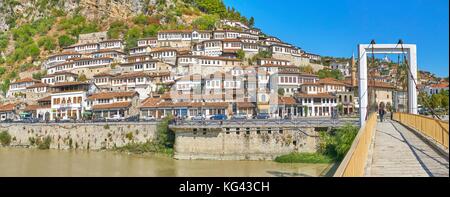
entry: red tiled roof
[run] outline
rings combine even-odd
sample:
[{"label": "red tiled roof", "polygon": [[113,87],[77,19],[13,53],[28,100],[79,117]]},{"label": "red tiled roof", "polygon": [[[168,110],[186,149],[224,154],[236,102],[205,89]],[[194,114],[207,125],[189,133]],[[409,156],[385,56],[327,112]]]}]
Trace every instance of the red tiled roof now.
[{"label": "red tiled roof", "polygon": [[144,38],[138,39],[139,41],[144,40],[157,40],[157,37],[146,37],[148,38]]},{"label": "red tiled roof", "polygon": [[274,61],[291,62],[287,60],[286,60],[271,58],[258,58],[258,60]]},{"label": "red tiled roof", "polygon": [[126,53],[118,50],[112,49],[103,49],[93,52],[89,53],[92,54],[105,53],[114,52],[123,54],[127,54]]},{"label": "red tiled roof", "polygon": [[127,79],[131,78],[144,77],[148,77],[149,75],[143,72],[134,72],[130,73],[125,73],[114,77],[113,79]]},{"label": "red tiled roof", "polygon": [[100,73],[93,76],[94,77],[114,77],[115,75],[108,73]]},{"label": "red tiled roof", "polygon": [[25,107],[25,111],[36,111],[39,107],[39,105],[28,105]]},{"label": "red tiled roof", "polygon": [[442,84],[434,84],[430,85],[430,87],[435,88],[448,88],[449,86],[449,84],[445,84],[441,83]]},{"label": "red tiled roof", "polygon": [[122,42],[122,40],[120,39],[107,39],[109,40],[105,40],[98,42],[100,43],[111,42],[115,42],[119,41]]},{"label": "red tiled roof", "polygon": [[368,81],[368,85],[369,87],[382,88],[391,89],[395,89],[395,87],[391,84],[383,82],[382,82],[371,80]]},{"label": "red tiled roof", "polygon": [[19,83],[32,82],[40,82],[39,80],[33,79],[29,77],[26,78],[20,79],[19,79],[14,82],[10,83],[13,84]]},{"label": "red tiled roof", "polygon": [[212,60],[216,60],[231,61],[240,61],[242,60],[232,58],[220,57],[204,56],[198,56],[198,59],[203,59]]},{"label": "red tiled roof", "polygon": [[344,83],[333,78],[323,78],[325,79],[320,79],[318,82],[318,83],[323,84],[339,85],[345,85]]},{"label": "red tiled roof", "polygon": [[281,97],[279,98],[280,104],[291,105],[295,105],[297,103],[295,99],[292,97]]},{"label": "red tiled roof", "polygon": [[51,101],[51,96],[46,96],[48,97],[44,97],[37,100],[37,102],[40,102]]},{"label": "red tiled roof", "polygon": [[42,87],[49,87],[49,84],[43,83],[34,83],[36,84],[27,87],[27,89],[37,88]]},{"label": "red tiled roof", "polygon": [[91,108],[94,110],[111,109],[130,108],[129,107],[131,106],[131,102],[118,102],[110,104],[95,105]]},{"label": "red tiled roof", "polygon": [[255,106],[255,104],[250,102],[237,102],[237,107],[240,108],[254,108]]},{"label": "red tiled roof", "polygon": [[83,85],[87,85],[88,83],[76,81],[72,81],[74,82],[60,82],[56,83],[53,85],[50,86],[52,87],[59,87],[68,86]]},{"label": "red tiled roof", "polygon": [[157,33],[190,33],[194,30],[162,30]]},{"label": "red tiled roof", "polygon": [[156,107],[158,103],[162,101],[162,99],[160,98],[154,98],[150,97],[146,99],[141,103],[140,109],[141,108],[152,108]]},{"label": "red tiled roof", "polygon": [[66,71],[59,71],[61,72],[56,72],[52,74],[49,74],[43,77],[44,78],[53,77],[59,75],[68,75],[77,76],[77,74]]},{"label": "red tiled roof", "polygon": [[9,104],[1,105],[0,106],[0,112],[4,112],[13,111],[16,105],[17,104],[11,103],[7,103]]},{"label": "red tiled roof", "polygon": [[71,51],[67,51],[65,52],[54,54],[53,54],[47,57],[48,58],[54,57],[56,56],[71,55],[81,55],[81,53],[79,53]]},{"label": "red tiled roof", "polygon": [[89,99],[110,99],[118,97],[132,97],[138,94],[137,92],[132,91],[130,92],[103,92],[94,94],[90,96],[89,95]]},{"label": "red tiled roof", "polygon": [[328,93],[311,94],[307,94],[301,93],[297,95],[298,97],[303,98],[334,98],[336,97]]}]

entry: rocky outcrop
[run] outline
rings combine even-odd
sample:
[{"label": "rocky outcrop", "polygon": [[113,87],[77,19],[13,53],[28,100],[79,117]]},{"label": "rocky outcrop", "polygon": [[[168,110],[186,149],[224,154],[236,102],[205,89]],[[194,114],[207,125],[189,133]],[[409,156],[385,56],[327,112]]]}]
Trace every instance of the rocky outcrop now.
[{"label": "rocky outcrop", "polygon": [[[10,27],[8,17],[12,17],[17,20],[17,24],[29,22],[47,16],[56,10],[63,10],[66,14],[70,15],[75,13],[79,13],[84,16],[89,20],[112,21],[116,19],[125,19],[142,13],[147,14],[152,14],[154,10],[148,8],[153,8],[157,5],[157,0],[76,0],[54,1],[48,1],[38,0],[34,1],[24,0],[0,0],[0,30],[7,31]],[[174,5],[175,0],[166,0],[164,8],[168,8]]]}]

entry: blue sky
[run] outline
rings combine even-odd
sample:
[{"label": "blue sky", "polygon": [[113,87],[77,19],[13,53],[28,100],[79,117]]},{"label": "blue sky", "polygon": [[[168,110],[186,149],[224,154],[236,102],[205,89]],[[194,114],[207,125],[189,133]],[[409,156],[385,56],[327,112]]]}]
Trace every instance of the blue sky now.
[{"label": "blue sky", "polygon": [[440,76],[448,76],[449,68],[449,0],[443,0],[314,0],[224,0],[226,5],[234,7],[247,17],[254,16],[257,27],[262,29],[266,33],[278,37],[286,42],[297,45],[307,51],[325,56],[350,57],[353,52],[357,54],[357,43],[369,43],[373,38],[378,43],[397,43],[401,37],[405,43],[417,44],[419,69],[430,71]]}]

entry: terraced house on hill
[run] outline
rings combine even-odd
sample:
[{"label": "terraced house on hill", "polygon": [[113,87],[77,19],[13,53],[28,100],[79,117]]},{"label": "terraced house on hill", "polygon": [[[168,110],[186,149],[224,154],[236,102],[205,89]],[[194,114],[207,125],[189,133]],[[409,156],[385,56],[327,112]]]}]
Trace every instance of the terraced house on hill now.
[{"label": "terraced house on hill", "polygon": [[324,67],[316,64],[320,57],[274,37],[264,35],[261,30],[246,26],[241,23],[227,20],[222,22],[235,29],[217,29],[209,31],[191,30],[160,30],[155,37],[150,37],[137,40],[137,45],[126,50],[124,41],[120,39],[109,39],[105,32],[100,32],[80,35],[77,43],[65,48],[61,52],[50,55],[42,65],[42,70],[47,70],[47,75],[43,76],[40,81],[29,78],[12,82],[7,96],[11,101],[20,99],[30,105],[28,111],[36,117],[49,120],[62,119],[81,119],[89,115],[107,118],[124,118],[138,115],[142,117],[149,116],[160,118],[170,115],[174,115],[190,117],[202,114],[209,116],[216,114],[244,114],[248,117],[252,117],[259,113],[267,113],[274,118],[310,116],[331,116],[338,104],[345,104],[345,113],[350,114],[355,112],[351,89],[341,82],[328,79],[319,79],[317,75],[301,72],[299,66],[312,65],[315,71]]}]

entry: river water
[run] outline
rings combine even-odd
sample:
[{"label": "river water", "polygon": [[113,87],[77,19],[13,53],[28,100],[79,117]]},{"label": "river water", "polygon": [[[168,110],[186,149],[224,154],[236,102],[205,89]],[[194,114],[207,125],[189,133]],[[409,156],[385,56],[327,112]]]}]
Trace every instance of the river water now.
[{"label": "river water", "polygon": [[329,166],[328,164],[282,164],[270,161],[216,161],[196,160],[190,161],[180,160],[176,160],[163,156],[152,155],[148,156],[141,156],[105,151],[100,152],[92,151],[80,151],[44,150],[20,148],[0,148],[0,176],[63,177],[61,176],[82,177],[223,177],[263,177],[276,176],[280,177],[305,176],[321,176]]}]

